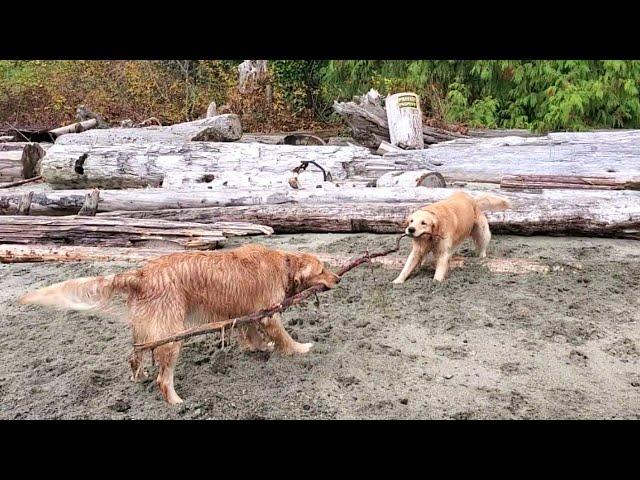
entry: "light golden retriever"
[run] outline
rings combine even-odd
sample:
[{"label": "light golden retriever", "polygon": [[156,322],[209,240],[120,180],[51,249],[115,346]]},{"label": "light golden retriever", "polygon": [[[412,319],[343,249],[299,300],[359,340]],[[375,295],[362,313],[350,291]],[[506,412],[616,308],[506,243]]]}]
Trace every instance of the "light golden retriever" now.
[{"label": "light golden retriever", "polygon": [[424,207],[412,213],[407,219],[408,225],[404,233],[412,238],[412,250],[400,274],[393,282],[397,284],[404,283],[411,273],[420,265],[426,263],[428,253],[433,252],[435,267],[434,281],[443,281],[447,273],[449,260],[455,250],[466,238],[471,237],[475,244],[477,255],[482,258],[486,257],[486,249],[491,238],[491,234],[488,223],[483,211],[501,211],[509,208],[509,203],[505,198],[489,194],[485,194],[474,198],[463,192],[456,192],[447,199]]},{"label": "light golden retriever", "polygon": [[[217,252],[190,252],[171,254],[151,261],[142,268],[114,275],[82,278],[65,281],[27,294],[20,299],[21,303],[38,304],[67,309],[80,310],[108,311],[111,299],[121,293],[126,299],[127,317],[132,327],[134,344],[158,340],[183,330],[189,324],[200,324],[243,316],[282,302],[285,298],[317,284],[332,288],[340,281],[340,277],[331,272],[313,255],[268,249],[259,245],[251,244],[230,250]],[[313,343],[297,343],[284,329],[277,314],[258,323],[239,327],[241,344],[250,350],[275,348],[285,354],[303,354],[308,352]],[[157,383],[164,398],[170,405],[183,402],[174,389],[174,371],[182,341],[160,345],[152,353],[159,367]],[[142,368],[143,352],[135,352],[129,359],[134,381],[146,375]]]}]

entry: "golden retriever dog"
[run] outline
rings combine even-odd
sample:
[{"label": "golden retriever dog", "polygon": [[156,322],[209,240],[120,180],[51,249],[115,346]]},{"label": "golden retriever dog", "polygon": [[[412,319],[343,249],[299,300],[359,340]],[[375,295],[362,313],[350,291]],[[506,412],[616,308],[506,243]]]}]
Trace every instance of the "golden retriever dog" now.
[{"label": "golden retriever dog", "polygon": [[[66,309],[103,311],[108,312],[113,298],[121,294],[126,300],[127,318],[132,327],[134,344],[155,341],[179,332],[192,325],[224,320],[246,315],[282,302],[285,298],[317,284],[332,288],[339,283],[340,278],[329,270],[314,255],[269,249],[260,245],[250,244],[232,250],[215,252],[188,252],[171,254],[151,261],[141,268],[114,275],[72,279],[24,295],[20,300],[22,304],[37,304]],[[310,350],[312,343],[298,343],[284,330],[278,314],[254,324],[239,327],[241,345],[250,350],[274,348],[284,354],[304,354]],[[174,370],[182,342],[175,342],[158,346],[152,355],[159,368],[157,383],[164,398],[170,405],[183,402],[174,389]],[[133,381],[147,375],[142,368],[143,359],[142,352],[135,352],[129,359]]]},{"label": "golden retriever dog", "polygon": [[476,254],[482,258],[486,257],[486,249],[491,237],[489,226],[483,211],[502,211],[509,208],[509,203],[505,198],[489,194],[485,194],[474,198],[463,192],[456,192],[446,199],[424,207],[412,213],[407,219],[408,225],[405,231],[406,235],[412,238],[412,250],[400,274],[393,282],[397,284],[404,283],[411,273],[420,265],[426,263],[427,254],[432,251],[435,265],[435,271],[434,280],[440,282],[444,280],[448,270],[448,262],[457,247],[468,237],[472,238],[476,248]]}]

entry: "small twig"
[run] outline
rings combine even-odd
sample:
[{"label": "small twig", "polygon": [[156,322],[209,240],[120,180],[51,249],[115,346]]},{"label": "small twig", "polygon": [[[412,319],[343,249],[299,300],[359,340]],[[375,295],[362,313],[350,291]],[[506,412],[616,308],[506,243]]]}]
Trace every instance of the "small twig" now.
[{"label": "small twig", "polygon": [[5,184],[0,185],[0,189],[9,188],[37,181],[42,179],[42,176],[38,176],[28,179],[22,180],[11,183]]},{"label": "small twig", "polygon": [[[248,315],[227,320],[213,322],[191,328],[160,340],[151,342],[134,344],[134,349],[139,351],[141,350],[154,349],[161,345],[172,342],[183,340],[191,337],[203,335],[218,331],[228,325],[244,324],[258,321],[264,318],[269,317],[281,312],[294,305],[301,303],[316,293],[328,290],[325,285],[321,284],[310,287],[297,294],[287,298],[281,303]],[[364,255],[346,264],[335,273],[340,277],[354,268],[375,258],[388,255],[399,250],[400,240],[407,235],[402,234],[398,239],[395,248],[369,254],[368,252]]]}]

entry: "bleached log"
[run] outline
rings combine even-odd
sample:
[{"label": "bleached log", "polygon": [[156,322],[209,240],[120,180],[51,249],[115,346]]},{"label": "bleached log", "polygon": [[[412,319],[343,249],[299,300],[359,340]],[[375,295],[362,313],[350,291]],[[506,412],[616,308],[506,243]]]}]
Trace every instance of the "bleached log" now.
[{"label": "bleached log", "polygon": [[504,175],[553,175],[599,177],[605,177],[624,182],[636,182],[640,177],[640,130],[629,130],[618,132],[553,133],[542,137],[527,137],[473,138],[456,140],[432,145],[428,149],[397,154],[387,154],[384,158],[395,159],[403,157],[423,164],[422,168],[437,171],[443,175],[447,181],[458,181],[499,183]]},{"label": "bleached log", "polygon": [[555,189],[559,188],[566,189],[587,189],[610,190],[640,190],[640,177],[635,181],[627,181],[614,178],[600,177],[574,176],[546,175],[504,175],[500,183],[500,189]]},{"label": "bleached log", "polygon": [[376,187],[393,187],[397,186],[410,187],[416,187],[418,186],[436,188],[443,188],[447,186],[444,178],[440,173],[427,170],[420,170],[418,171],[396,172],[390,172],[385,174],[378,179],[376,183]]},{"label": "bleached log", "polygon": [[[116,214],[206,223],[227,219],[250,221],[270,225],[278,232],[357,232],[361,231],[398,232],[407,214],[419,207],[448,197],[454,189],[380,187],[376,188],[337,188],[333,189],[248,191],[232,189],[217,191],[190,192],[162,190],[102,191],[99,212],[125,210],[131,213]],[[633,238],[640,238],[640,191],[605,191],[545,190],[538,194],[518,192],[502,192],[512,203],[512,209],[505,212],[487,214],[491,224],[497,232],[523,234],[571,234]],[[84,200],[84,192],[80,191],[34,193],[30,214],[77,212]],[[21,195],[0,195],[0,211],[7,213],[15,212]],[[470,190],[471,195],[483,192]],[[226,207],[216,209],[210,206]]]},{"label": "bleached log", "polygon": [[97,119],[93,118],[91,119],[75,123],[65,126],[54,129],[48,131],[56,137],[58,137],[66,134],[75,133],[79,133],[90,129],[96,127],[98,123]]},{"label": "bleached log", "polygon": [[[168,174],[182,174],[187,171],[196,174],[231,172],[260,172],[284,175],[289,174],[304,161],[314,161],[328,171],[334,181],[352,178],[375,179],[389,171],[421,169],[423,162],[406,157],[389,158],[373,155],[364,147],[300,146],[235,143],[193,142],[179,145],[152,144],[104,145],[54,145],[42,161],[42,174],[45,181],[54,189],[99,187],[113,188],[160,187]],[[305,171],[310,172],[318,170],[312,163]]]},{"label": "bleached log", "polygon": [[[400,195],[399,189],[389,189],[397,192],[398,202],[330,202],[325,199],[319,199],[312,203],[293,203],[178,209],[148,209],[144,211],[126,211],[103,213],[97,216],[134,216],[138,218],[160,218],[178,221],[193,221],[204,223],[234,219],[270,225],[276,233],[329,232],[350,232],[397,233],[402,231],[407,215],[422,206],[445,198],[452,193],[452,189],[430,189],[419,187],[422,192],[421,199],[408,201]],[[504,212],[487,213],[491,228],[495,233],[533,235],[578,235],[640,239],[640,193],[631,191],[571,191],[551,190],[538,194],[505,192],[500,194],[510,200],[512,208]],[[483,192],[467,191],[475,196]]]},{"label": "bleached log", "polygon": [[146,242],[165,242],[174,243],[185,248],[214,248],[225,239],[222,230],[206,225],[192,223],[186,224],[161,220],[145,220],[118,218],[103,218],[74,216],[70,217],[18,216],[5,216],[0,219],[0,243],[31,244],[61,243],[66,244],[80,243],[85,245],[130,246]]},{"label": "bleached log", "polygon": [[422,129],[422,113],[418,95],[411,92],[405,92],[388,96],[385,100],[385,108],[389,125],[390,143],[401,148],[412,150],[424,148],[424,141]]},{"label": "bleached log", "polygon": [[163,220],[148,219],[91,217],[81,216],[49,217],[41,216],[2,216],[0,220],[0,243],[30,244],[35,243],[58,243],[67,244],[76,242],[85,245],[127,246],[151,242],[163,242],[174,243],[186,248],[214,248],[229,235],[245,235],[270,234],[274,232],[270,227],[238,222],[229,222],[210,224],[202,224],[191,222],[174,222]]},{"label": "bleached log", "polygon": [[[291,172],[282,174],[257,171],[241,172],[243,173],[231,172],[172,172],[165,175],[162,185],[162,189],[171,189],[208,190],[224,188],[239,188],[243,189],[258,188],[285,188],[294,176]],[[308,170],[295,175],[298,188],[314,188],[319,187],[331,188],[336,186],[329,182],[325,182],[321,171],[315,170]]]},{"label": "bleached log", "polygon": [[156,142],[165,144],[180,145],[190,141],[231,142],[241,139],[242,131],[240,117],[234,114],[226,114],[164,127],[156,126],[141,128],[124,128],[96,129],[73,135],[66,135],[59,137],[56,141],[56,145],[104,145],[145,144]]},{"label": "bleached log", "polygon": [[28,263],[51,262],[103,262],[112,261],[140,263],[184,249],[176,245],[172,246],[167,244],[166,248],[149,248],[139,247],[135,248],[125,247],[107,247],[47,245],[32,245],[0,244],[0,263]]}]

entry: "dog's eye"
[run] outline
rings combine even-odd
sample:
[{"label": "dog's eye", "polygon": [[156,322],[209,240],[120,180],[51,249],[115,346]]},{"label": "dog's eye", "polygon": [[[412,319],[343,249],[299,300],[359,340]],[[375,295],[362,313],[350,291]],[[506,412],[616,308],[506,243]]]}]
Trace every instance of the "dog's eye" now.
[{"label": "dog's eye", "polygon": [[422,225],[426,225],[426,224],[423,220],[421,223]]},{"label": "dog's eye", "polygon": [[412,220],[411,218],[410,223],[413,223],[413,219]]}]

